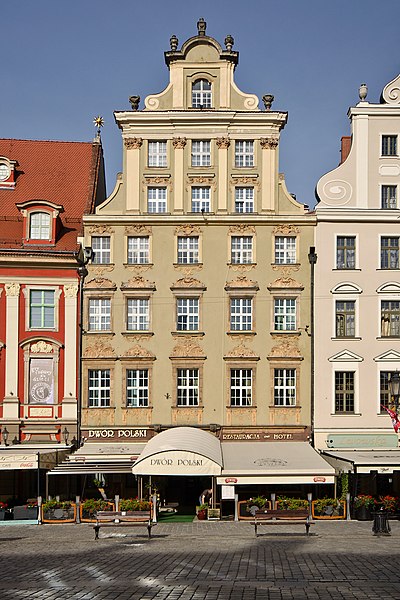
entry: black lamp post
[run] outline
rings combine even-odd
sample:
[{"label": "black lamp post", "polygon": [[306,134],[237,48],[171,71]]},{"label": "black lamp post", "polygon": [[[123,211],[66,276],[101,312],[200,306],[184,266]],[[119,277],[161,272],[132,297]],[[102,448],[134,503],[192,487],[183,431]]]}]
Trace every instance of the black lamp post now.
[{"label": "black lamp post", "polygon": [[315,274],[315,266],[317,262],[317,255],[315,251],[315,247],[310,247],[308,257],[310,268],[310,322],[311,326],[310,345],[310,414],[311,429],[310,436],[310,443],[313,448],[315,442],[314,438],[314,423],[315,401],[315,344],[314,323],[315,319],[314,296]]},{"label": "black lamp post", "polygon": [[79,323],[78,321],[79,331],[78,358],[78,391],[77,414],[77,447],[81,447],[81,423],[82,401],[82,359],[83,337],[83,324],[84,302],[84,282],[88,272],[86,266],[93,257],[94,253],[92,247],[81,248],[80,252],[75,256],[78,263],[78,267],[77,271],[79,276]]},{"label": "black lamp post", "polygon": [[398,371],[394,372],[396,373],[391,374],[391,376],[389,382],[389,388],[391,397],[393,397],[394,404],[396,412],[398,412],[399,407],[400,389],[400,375]]}]

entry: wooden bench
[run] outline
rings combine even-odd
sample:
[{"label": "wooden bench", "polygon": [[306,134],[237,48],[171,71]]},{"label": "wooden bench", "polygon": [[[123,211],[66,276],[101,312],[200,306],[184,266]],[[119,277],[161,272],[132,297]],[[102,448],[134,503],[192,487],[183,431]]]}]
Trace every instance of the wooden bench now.
[{"label": "wooden bench", "polygon": [[97,511],[96,516],[96,523],[93,527],[95,534],[95,540],[99,540],[99,531],[101,527],[130,526],[143,525],[147,527],[148,537],[151,538],[151,528],[155,525],[152,521],[151,511]]},{"label": "wooden bench", "polygon": [[286,510],[270,510],[257,510],[254,514],[254,519],[255,535],[258,536],[257,529],[259,525],[304,525],[306,529],[306,534],[309,535],[310,526],[315,523],[310,518],[308,509]]}]

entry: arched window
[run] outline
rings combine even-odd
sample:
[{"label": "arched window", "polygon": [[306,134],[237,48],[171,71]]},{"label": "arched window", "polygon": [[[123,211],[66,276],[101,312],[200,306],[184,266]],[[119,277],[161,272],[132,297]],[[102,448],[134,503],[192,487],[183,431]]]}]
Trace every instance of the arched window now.
[{"label": "arched window", "polygon": [[29,239],[47,240],[51,239],[51,217],[49,213],[45,212],[35,212],[30,215],[29,232]]},{"label": "arched window", "polygon": [[212,98],[211,83],[204,79],[199,79],[192,84],[192,108],[211,108],[212,104]]}]

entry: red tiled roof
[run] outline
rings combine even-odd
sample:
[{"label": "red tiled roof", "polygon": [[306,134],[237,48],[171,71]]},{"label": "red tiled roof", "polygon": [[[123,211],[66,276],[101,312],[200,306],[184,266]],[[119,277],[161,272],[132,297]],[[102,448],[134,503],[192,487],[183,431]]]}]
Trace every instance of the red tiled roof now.
[{"label": "red tiled roof", "polygon": [[[96,143],[0,139],[0,155],[18,163],[15,167],[16,175],[16,185],[14,189],[0,189],[0,249],[22,248],[23,224],[22,215],[15,205],[30,200],[45,200],[63,206],[64,211],[59,215],[63,226],[55,246],[56,250],[75,250],[78,236],[80,232],[82,215],[93,210],[102,158],[101,144]],[[49,252],[49,247],[45,247],[38,251]]]}]

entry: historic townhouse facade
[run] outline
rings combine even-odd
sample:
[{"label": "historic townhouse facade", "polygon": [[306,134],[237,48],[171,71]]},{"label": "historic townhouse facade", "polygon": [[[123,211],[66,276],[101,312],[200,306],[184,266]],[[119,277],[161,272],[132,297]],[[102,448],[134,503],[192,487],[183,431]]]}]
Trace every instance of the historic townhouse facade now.
[{"label": "historic townhouse facade", "polygon": [[112,193],[93,215],[85,216],[84,243],[95,251],[85,286],[83,364],[82,432],[87,441],[81,453],[89,452],[89,441],[99,441],[103,455],[127,454],[131,464],[135,457],[134,446],[118,447],[117,442],[147,441],[172,427],[191,427],[214,433],[221,442],[250,442],[259,461],[260,442],[279,442],[307,441],[310,431],[310,266],[307,257],[314,240],[315,217],[288,192],[278,166],[280,133],[287,122],[287,113],[270,109],[274,96],[263,96],[264,106],[261,110],[257,96],[239,91],[233,77],[239,59],[231,35],[225,38],[225,48],[206,34],[204,21],[200,18],[197,34],[178,48],[178,39],[172,35],[165,57],[171,80],[163,92],[147,96],[140,111],[138,95],[130,98],[132,109],[114,113],[123,140],[123,170]]},{"label": "historic townhouse facade", "polygon": [[315,423],[316,445],[328,455],[339,471],[365,474],[354,485],[373,493],[399,492],[400,484],[393,472],[399,469],[398,440],[385,408],[391,404],[389,384],[391,376],[400,367],[399,195],[400,169],[399,146],[400,124],[399,76],[385,86],[379,103],[368,103],[366,85],[360,87],[360,102],[349,110],[353,137],[342,139],[342,161],[338,167],[321,178],[317,187],[318,194],[316,240],[318,263],[316,271],[316,377],[315,382],[316,402]]},{"label": "historic townhouse facade", "polygon": [[79,317],[78,237],[81,233],[83,212],[94,210],[95,203],[105,198],[102,150],[99,142],[86,143],[0,139],[0,419],[1,441],[0,457],[1,499],[13,496],[23,499],[37,495],[38,470],[41,474],[54,464],[71,446],[73,439],[77,444],[78,403],[79,391],[78,379]]}]

